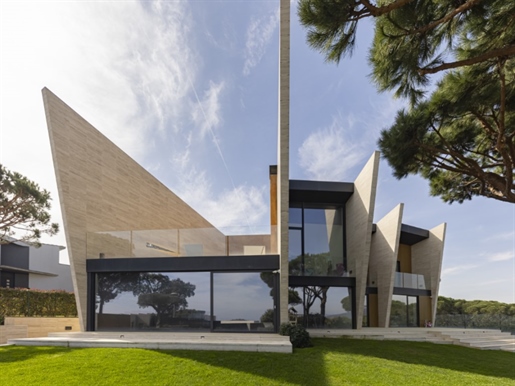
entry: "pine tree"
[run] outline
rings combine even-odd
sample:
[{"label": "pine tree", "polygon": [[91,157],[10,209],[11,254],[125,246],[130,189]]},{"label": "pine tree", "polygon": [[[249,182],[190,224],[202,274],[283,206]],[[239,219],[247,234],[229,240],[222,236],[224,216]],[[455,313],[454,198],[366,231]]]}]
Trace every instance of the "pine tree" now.
[{"label": "pine tree", "polygon": [[[380,91],[393,90],[396,96],[410,99],[410,108],[399,112],[393,125],[382,132],[379,145],[383,154],[393,168],[395,177],[401,178],[411,174],[419,174],[430,181],[432,195],[440,195],[445,202],[461,202],[479,195],[515,204],[514,168],[515,164],[515,78],[515,2],[502,0],[404,0],[371,2],[367,0],[300,0],[298,11],[302,24],[308,28],[308,44],[323,53],[328,61],[339,62],[343,56],[352,54],[359,20],[370,17],[375,19],[375,35],[369,58],[372,69],[372,78]],[[441,74],[442,78],[431,95],[426,97],[432,74]]]},{"label": "pine tree", "polygon": [[17,240],[28,242],[36,245],[40,245],[39,241],[42,234],[55,235],[59,229],[58,223],[50,223],[51,218],[49,211],[51,208],[50,200],[51,202],[50,194],[47,190],[43,190],[34,182],[19,173],[10,171],[0,164],[0,244],[10,242],[8,237],[15,236]]}]

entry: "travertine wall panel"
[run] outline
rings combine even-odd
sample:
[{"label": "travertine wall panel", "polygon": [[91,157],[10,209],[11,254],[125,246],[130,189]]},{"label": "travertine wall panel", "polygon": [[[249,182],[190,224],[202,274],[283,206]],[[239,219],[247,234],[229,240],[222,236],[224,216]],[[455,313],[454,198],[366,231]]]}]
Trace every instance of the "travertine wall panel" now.
[{"label": "travertine wall panel", "polygon": [[86,236],[87,232],[130,230],[191,228],[213,228],[213,226],[149,173],[46,88],[42,90],[63,218],[72,271],[72,276],[81,326],[84,330],[86,317]]},{"label": "travertine wall panel", "polygon": [[[47,337],[49,333],[70,331],[75,332],[80,331],[79,318],[49,317],[5,317],[5,326],[12,326],[23,327],[26,329],[28,338],[43,337]],[[67,330],[68,327],[72,328]]]},{"label": "travertine wall panel", "polygon": [[388,327],[390,317],[391,301],[393,293],[394,282],[400,235],[403,209],[403,204],[400,204],[379,221],[376,225],[376,232],[372,235],[370,260],[369,269],[370,276],[376,278],[377,282],[378,296],[378,327]]},{"label": "travertine wall panel", "polygon": [[364,299],[366,287],[372,230],[372,224],[374,211],[379,161],[379,151],[374,153],[354,182],[354,193],[347,202],[346,207],[346,233],[348,270],[351,276],[356,276],[356,296],[357,328],[361,328],[363,315]]},{"label": "travertine wall panel", "polygon": [[9,339],[15,339],[28,338],[28,329],[26,325],[21,326],[15,325],[0,325],[0,344],[6,344]]},{"label": "travertine wall panel", "polygon": [[431,310],[432,312],[431,319],[434,324],[435,320],[438,297],[442,263],[444,243],[445,241],[446,223],[442,223],[429,231],[429,238],[411,246],[412,262],[412,273],[424,275],[426,279],[430,278],[430,287],[432,296],[431,301]]}]

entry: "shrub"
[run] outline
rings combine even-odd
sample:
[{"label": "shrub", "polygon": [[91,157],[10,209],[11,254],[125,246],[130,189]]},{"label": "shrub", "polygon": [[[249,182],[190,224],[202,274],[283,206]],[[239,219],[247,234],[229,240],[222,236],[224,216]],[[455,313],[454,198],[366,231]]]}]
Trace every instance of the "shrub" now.
[{"label": "shrub", "polygon": [[302,325],[298,324],[283,323],[280,327],[280,335],[289,336],[293,347],[298,348],[311,347],[312,345],[309,334],[306,330]]},{"label": "shrub", "polygon": [[0,288],[0,325],[3,324],[5,316],[23,316],[30,317],[34,316],[49,317],[54,317],[58,316],[65,317],[77,317],[77,312],[74,294],[63,291],[54,291],[34,290],[18,288],[13,289],[7,288]]}]

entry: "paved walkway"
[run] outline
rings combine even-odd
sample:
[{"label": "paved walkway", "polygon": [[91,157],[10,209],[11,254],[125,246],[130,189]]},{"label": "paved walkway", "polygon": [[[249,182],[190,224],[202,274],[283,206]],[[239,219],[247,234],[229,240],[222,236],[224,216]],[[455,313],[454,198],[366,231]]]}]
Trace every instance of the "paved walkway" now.
[{"label": "paved walkway", "polygon": [[17,345],[32,346],[96,347],[131,348],[159,349],[168,350],[174,349],[193,350],[230,351],[242,351],[292,353],[292,347],[288,337],[275,334],[233,333],[196,333],[186,332],[176,333],[168,332],[164,333],[158,332],[71,332],[69,333],[51,333],[48,337],[36,338],[10,339],[8,343]]},{"label": "paved walkway", "polygon": [[488,329],[470,329],[448,328],[363,328],[359,330],[352,330],[312,329],[308,330],[311,337],[323,337],[332,338],[345,337],[359,339],[393,340],[422,341],[440,344],[452,344],[481,349],[486,350],[499,350],[515,352],[515,336],[498,330]]}]

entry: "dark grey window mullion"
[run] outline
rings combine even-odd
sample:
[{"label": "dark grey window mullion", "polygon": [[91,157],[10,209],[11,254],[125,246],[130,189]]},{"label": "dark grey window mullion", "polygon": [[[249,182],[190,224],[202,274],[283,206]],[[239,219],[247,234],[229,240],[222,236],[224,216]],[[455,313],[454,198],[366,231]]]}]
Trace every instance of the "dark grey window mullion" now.
[{"label": "dark grey window mullion", "polygon": [[301,257],[302,255],[301,262],[301,272],[302,276],[305,276],[305,245],[304,247],[305,239],[305,218],[304,214],[305,210],[304,206],[304,202],[303,201],[301,208]]},{"label": "dark grey window mullion", "polygon": [[213,276],[213,272],[210,272],[210,331],[213,332],[214,330],[214,295]]}]

